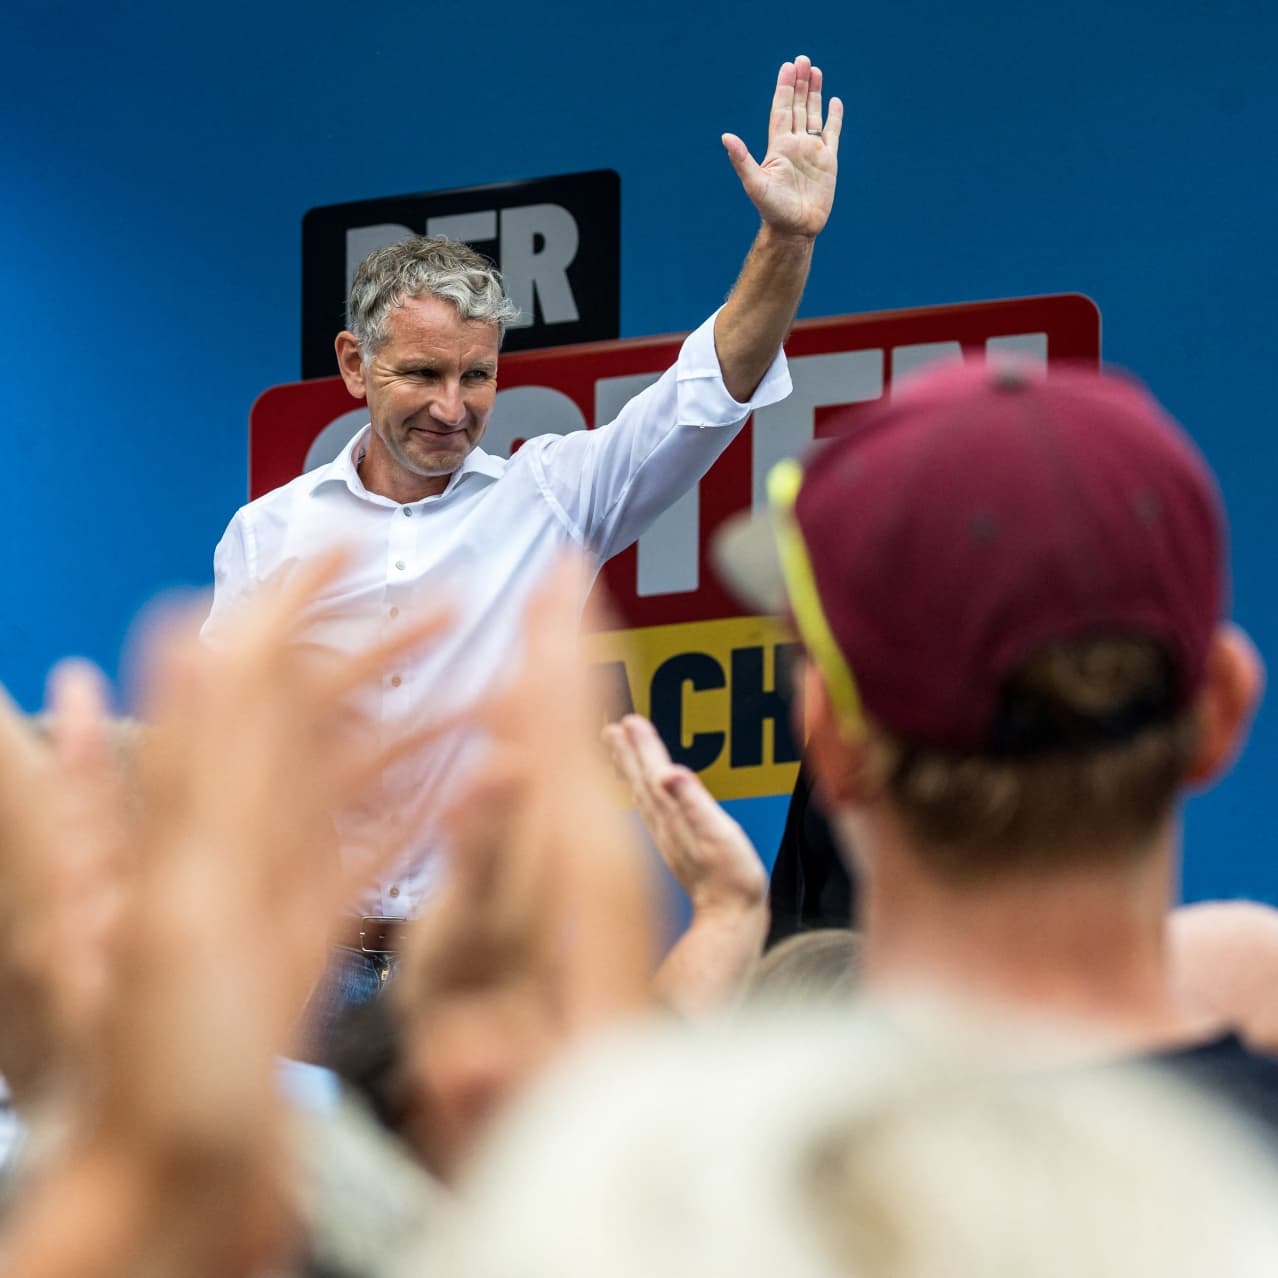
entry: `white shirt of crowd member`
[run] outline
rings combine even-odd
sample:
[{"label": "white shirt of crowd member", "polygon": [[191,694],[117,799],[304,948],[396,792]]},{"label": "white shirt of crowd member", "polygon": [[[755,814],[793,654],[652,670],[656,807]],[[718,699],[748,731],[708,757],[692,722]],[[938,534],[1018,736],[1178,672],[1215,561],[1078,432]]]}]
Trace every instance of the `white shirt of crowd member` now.
[{"label": "white shirt of crowd member", "polygon": [[[701,479],[753,410],[784,398],[792,388],[782,349],[806,281],[815,238],[825,224],[833,200],[843,105],[833,98],[822,124],[821,71],[804,56],[781,67],[772,104],[767,155],[758,164],[735,134],[723,134],[723,144],[763,223],[726,304],[686,339],[676,364],[602,429],[531,439],[508,461],[478,447],[496,402],[501,329],[514,312],[483,259],[447,242],[415,241],[371,254],[352,288],[351,327],[335,339],[339,366],[350,393],[367,401],[370,422],[338,457],[238,510],[215,551],[215,595],[204,633],[212,639],[235,603],[288,565],[342,543],[354,550],[350,566],[315,612],[312,641],[347,653],[369,646],[415,604],[449,597],[459,614],[456,629],[420,660],[388,671],[364,709],[390,733],[416,730],[493,688],[516,658],[517,623],[529,593],[558,549],[575,545],[601,562],[633,542],[661,512]],[[476,743],[460,736],[386,770],[380,796],[343,820],[338,834],[345,856],[378,857],[396,842],[410,849],[398,870],[370,891],[360,906],[367,913],[403,917],[416,913],[436,874],[434,814],[448,801]],[[416,251],[456,260],[445,295],[421,286],[422,273],[394,266]],[[385,291],[356,308],[361,272]],[[372,258],[392,255],[380,282]]]}]

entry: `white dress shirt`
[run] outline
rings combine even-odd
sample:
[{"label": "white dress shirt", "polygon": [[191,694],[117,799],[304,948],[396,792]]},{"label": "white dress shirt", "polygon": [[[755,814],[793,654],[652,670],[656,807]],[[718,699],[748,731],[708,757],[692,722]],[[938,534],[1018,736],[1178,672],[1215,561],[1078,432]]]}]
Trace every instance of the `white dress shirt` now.
[{"label": "white dress shirt", "polygon": [[[215,593],[204,635],[212,637],[239,600],[287,564],[340,544],[354,549],[353,563],[318,607],[310,637],[316,643],[348,652],[368,647],[416,605],[438,598],[452,603],[458,622],[447,637],[395,669],[389,669],[363,708],[389,732],[414,730],[480,696],[517,668],[519,624],[529,593],[558,549],[574,544],[601,562],[635,541],[662,511],[700,481],[752,410],[782,400],[792,389],[784,355],[779,354],[748,405],[732,400],[723,383],[713,342],[713,316],[685,340],[676,365],[624,406],[616,420],[599,429],[531,438],[507,461],[474,448],[441,493],[404,506],[365,488],[356,469],[371,428],[366,427],[337,458],[246,505],[236,513],[214,553]],[[377,801],[344,819],[339,832],[344,856],[364,857],[398,841],[413,849],[397,872],[384,879],[362,902],[364,913],[411,917],[431,887],[439,838],[429,815],[455,800],[477,743],[459,734],[456,740],[388,769]]]}]

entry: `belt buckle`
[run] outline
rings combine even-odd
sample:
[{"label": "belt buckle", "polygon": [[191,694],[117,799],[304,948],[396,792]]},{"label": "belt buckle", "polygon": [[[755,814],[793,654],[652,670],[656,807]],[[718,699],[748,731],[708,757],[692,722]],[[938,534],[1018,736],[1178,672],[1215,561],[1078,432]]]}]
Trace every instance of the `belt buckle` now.
[{"label": "belt buckle", "polygon": [[362,952],[374,954],[387,954],[396,952],[393,940],[395,932],[404,920],[393,916],[365,916],[360,918],[359,935],[359,947]]}]

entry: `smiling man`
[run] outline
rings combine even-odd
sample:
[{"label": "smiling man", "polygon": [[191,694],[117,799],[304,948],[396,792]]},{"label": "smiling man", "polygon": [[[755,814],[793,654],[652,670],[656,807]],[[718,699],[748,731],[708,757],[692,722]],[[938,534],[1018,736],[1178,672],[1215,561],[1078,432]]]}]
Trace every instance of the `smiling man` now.
[{"label": "smiling man", "polygon": [[[335,461],[294,480],[236,512],[215,554],[216,593],[206,632],[212,641],[235,603],[280,569],[340,542],[355,551],[349,569],[316,611],[310,638],[342,652],[370,646],[413,605],[447,596],[458,612],[455,631],[416,661],[387,672],[366,712],[388,732],[406,734],[473,701],[518,661],[517,628],[525,601],[547,565],[564,546],[584,548],[599,563],[631,544],[659,514],[702,478],[753,410],[787,396],[791,386],[781,346],[791,326],[810,267],[815,238],[825,225],[834,196],[842,106],[836,97],[823,115],[821,71],[801,56],[781,66],[772,103],[767,154],[759,164],[736,135],[723,134],[723,145],[762,224],[727,303],[686,340],[675,365],[600,429],[531,439],[508,461],[479,447],[498,393],[498,350],[505,325],[517,315],[491,265],[466,245],[419,237],[374,251],[359,267],[351,288],[347,329],[335,339],[339,368],[350,392],[367,400],[369,423]],[[375,857],[391,845],[408,846],[410,853],[364,902],[351,927],[351,998],[383,976],[396,940],[392,920],[413,915],[430,887],[438,812],[455,793],[473,747],[460,737],[387,771],[375,808],[349,817],[339,832],[345,855]]]},{"label": "smiling man", "polygon": [[349,329],[335,339],[339,368],[351,394],[367,400],[371,421],[359,472],[366,489],[404,504],[441,494],[482,436],[495,405],[499,348],[505,324],[518,314],[488,262],[461,243],[420,237],[376,250],[362,263],[353,281],[349,306]]}]

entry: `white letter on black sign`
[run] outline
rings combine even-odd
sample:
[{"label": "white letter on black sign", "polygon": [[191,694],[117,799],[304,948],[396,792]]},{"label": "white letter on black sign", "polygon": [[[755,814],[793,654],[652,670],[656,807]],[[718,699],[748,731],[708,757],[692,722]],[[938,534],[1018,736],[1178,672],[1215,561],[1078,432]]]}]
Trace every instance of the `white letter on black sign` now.
[{"label": "white letter on black sign", "polygon": [[429,236],[441,236],[472,245],[495,239],[497,235],[497,220],[495,210],[488,209],[428,218],[425,232]]},{"label": "white letter on black sign", "polygon": [[534,323],[534,291],[540,303],[542,319],[545,324],[572,322],[580,318],[566,273],[567,268],[575,258],[579,244],[579,232],[574,217],[561,206],[554,204],[537,204],[501,210],[501,267],[507,293],[520,309],[521,317],[514,326],[527,327]]}]

